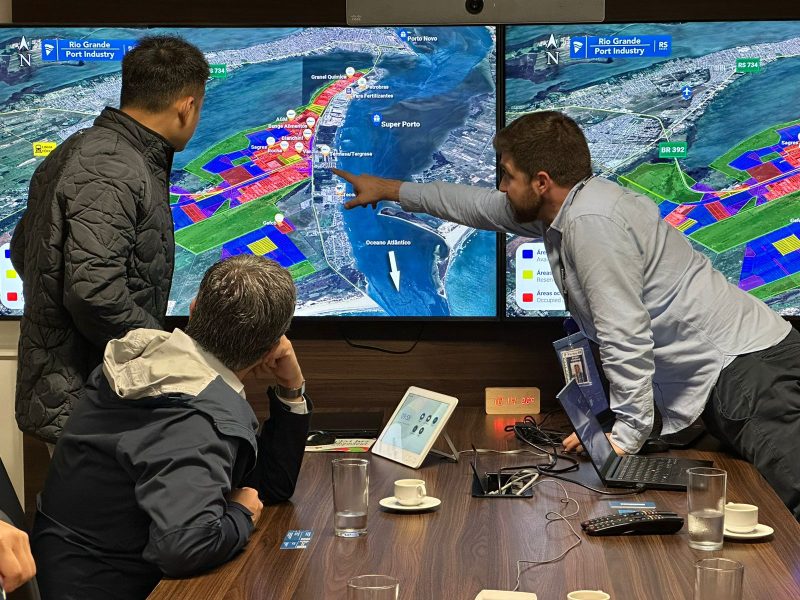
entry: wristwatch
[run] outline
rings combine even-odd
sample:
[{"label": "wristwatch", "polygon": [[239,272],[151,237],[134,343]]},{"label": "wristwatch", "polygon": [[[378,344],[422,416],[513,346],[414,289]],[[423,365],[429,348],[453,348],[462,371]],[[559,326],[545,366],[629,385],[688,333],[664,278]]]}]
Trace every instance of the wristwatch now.
[{"label": "wristwatch", "polygon": [[276,394],[281,398],[287,400],[295,400],[303,397],[305,390],[305,382],[304,380],[298,388],[287,388],[279,384],[276,384],[275,387]]}]

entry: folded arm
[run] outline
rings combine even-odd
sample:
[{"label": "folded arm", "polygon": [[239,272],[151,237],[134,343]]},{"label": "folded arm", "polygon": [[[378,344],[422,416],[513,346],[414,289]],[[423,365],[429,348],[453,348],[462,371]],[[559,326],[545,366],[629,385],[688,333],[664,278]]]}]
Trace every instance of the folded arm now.
[{"label": "folded arm", "polygon": [[136,479],[135,492],[138,504],[151,519],[148,542],[142,556],[156,565],[168,576],[176,577],[187,576],[212,568],[233,558],[246,544],[253,529],[252,513],[240,504],[225,499],[232,490],[231,476],[239,441],[219,434],[205,416],[195,413],[153,433],[139,438],[122,451]]}]

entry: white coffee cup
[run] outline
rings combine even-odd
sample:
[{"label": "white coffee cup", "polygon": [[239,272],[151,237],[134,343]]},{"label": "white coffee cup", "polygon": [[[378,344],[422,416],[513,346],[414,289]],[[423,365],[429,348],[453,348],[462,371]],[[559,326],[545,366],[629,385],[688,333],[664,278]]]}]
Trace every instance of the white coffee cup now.
[{"label": "white coffee cup", "polygon": [[421,504],[425,499],[427,495],[426,488],[424,480],[418,479],[402,479],[394,482],[394,495],[398,503],[405,506],[415,506]]},{"label": "white coffee cup", "polygon": [[568,593],[567,598],[569,600],[610,600],[610,595],[600,590],[579,590]]},{"label": "white coffee cup", "polygon": [[736,503],[728,502],[724,508],[724,526],[726,530],[735,533],[749,533],[756,529],[758,525],[758,508],[756,505],[741,503]]}]

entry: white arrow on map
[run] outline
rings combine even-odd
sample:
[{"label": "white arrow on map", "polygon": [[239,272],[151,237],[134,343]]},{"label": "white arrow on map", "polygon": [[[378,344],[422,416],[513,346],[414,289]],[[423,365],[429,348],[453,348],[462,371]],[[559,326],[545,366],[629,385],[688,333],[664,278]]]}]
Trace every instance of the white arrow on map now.
[{"label": "white arrow on map", "polygon": [[394,251],[389,251],[388,253],[390,264],[390,275],[395,286],[397,291],[399,291],[400,285],[400,272],[397,268],[396,260]]}]

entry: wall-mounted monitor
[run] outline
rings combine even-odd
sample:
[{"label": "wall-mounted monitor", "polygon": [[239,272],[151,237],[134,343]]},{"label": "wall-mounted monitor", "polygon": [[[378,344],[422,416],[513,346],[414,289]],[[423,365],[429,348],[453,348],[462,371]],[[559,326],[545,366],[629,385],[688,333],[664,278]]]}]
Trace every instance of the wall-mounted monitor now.
[{"label": "wall-mounted monitor", "polygon": [[[175,155],[170,192],[176,244],[176,263],[168,314],[185,316],[205,269],[221,258],[245,252],[272,257],[291,271],[298,287],[298,316],[423,317],[497,317],[497,235],[402,211],[394,204],[371,210],[344,211],[341,205],[350,192],[330,171],[331,167],[417,181],[440,180],[489,186],[495,185],[495,157],[491,142],[496,129],[496,33],[493,27],[293,28],[93,28],[33,27],[0,29],[0,247],[0,259],[5,260],[5,247],[26,206],[29,179],[46,154],[75,131],[89,126],[105,105],[118,106],[122,55],[146,33],[178,33],[204,51],[212,70],[199,126],[187,149]],[[0,314],[21,314],[22,300],[13,268],[3,262],[0,277]]]},{"label": "wall-mounted monitor", "polygon": [[[540,110],[563,110],[583,127],[591,149],[595,172],[647,196],[659,205],[662,217],[686,236],[694,248],[706,255],[731,282],[759,298],[783,315],[800,315],[800,22],[746,22],[588,24],[508,27],[506,31],[505,60],[506,123],[524,113]],[[560,315],[529,302],[539,298],[538,277],[546,292],[553,281],[547,274],[520,276],[519,259],[524,240],[509,238],[507,261],[507,316]],[[546,260],[535,268],[547,268]]]}]

